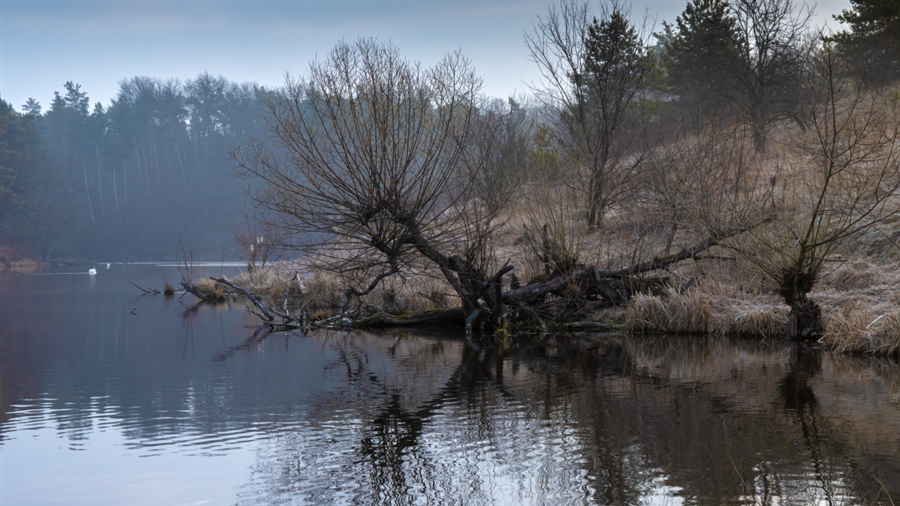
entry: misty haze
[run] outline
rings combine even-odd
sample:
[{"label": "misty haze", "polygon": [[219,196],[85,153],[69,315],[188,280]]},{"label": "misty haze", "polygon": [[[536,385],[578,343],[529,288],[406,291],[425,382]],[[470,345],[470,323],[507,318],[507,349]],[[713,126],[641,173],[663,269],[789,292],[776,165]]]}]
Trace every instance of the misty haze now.
[{"label": "misty haze", "polygon": [[893,505],[900,492],[900,0],[852,0],[811,5],[792,0],[693,0],[683,3],[562,0],[555,2],[1,2],[0,7],[0,363],[0,504],[761,504]]}]

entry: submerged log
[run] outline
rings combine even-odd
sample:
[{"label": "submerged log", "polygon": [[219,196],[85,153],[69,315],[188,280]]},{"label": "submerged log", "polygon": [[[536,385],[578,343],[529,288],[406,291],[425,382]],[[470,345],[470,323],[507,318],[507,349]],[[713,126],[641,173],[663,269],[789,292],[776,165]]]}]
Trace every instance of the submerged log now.
[{"label": "submerged log", "polygon": [[373,327],[400,326],[446,326],[458,328],[463,328],[465,323],[465,314],[462,306],[448,309],[437,309],[399,315],[380,312],[357,319],[352,324],[356,327],[368,328]]}]

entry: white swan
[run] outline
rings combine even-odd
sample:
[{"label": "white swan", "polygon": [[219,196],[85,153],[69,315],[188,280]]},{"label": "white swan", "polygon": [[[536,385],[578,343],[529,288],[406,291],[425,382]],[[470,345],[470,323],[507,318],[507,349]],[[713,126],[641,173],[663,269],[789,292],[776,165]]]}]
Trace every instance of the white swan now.
[{"label": "white swan", "polygon": [[106,268],[109,269],[110,267],[110,263],[106,263]]},{"label": "white swan", "polygon": [[97,274],[97,272],[95,268],[91,268],[88,270],[88,274],[91,276],[93,276]]}]

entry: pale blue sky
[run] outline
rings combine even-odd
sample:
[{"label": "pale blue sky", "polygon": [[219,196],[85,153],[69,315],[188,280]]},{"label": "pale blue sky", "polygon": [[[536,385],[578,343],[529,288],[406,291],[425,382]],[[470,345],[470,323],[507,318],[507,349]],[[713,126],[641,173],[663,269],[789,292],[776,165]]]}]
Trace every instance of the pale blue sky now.
[{"label": "pale blue sky", "polygon": [[[18,109],[31,96],[48,109],[54,91],[62,91],[66,80],[80,84],[92,101],[107,105],[117,92],[119,80],[139,75],[187,80],[204,71],[238,82],[252,82],[271,87],[282,85],[285,73],[302,74],[311,60],[328,52],[341,38],[373,37],[394,42],[404,56],[430,66],[446,53],[460,48],[484,80],[486,94],[501,97],[528,90],[526,83],[538,79],[535,66],[529,59],[523,37],[539,16],[545,16],[550,3],[544,0],[400,1],[367,0],[349,1],[270,0],[114,0],[0,0],[0,96]],[[645,12],[656,18],[657,30],[662,20],[672,21],[683,9],[687,0],[645,0],[632,3],[632,16],[642,18]],[[815,21],[836,26],[830,15],[850,6],[848,0],[834,0],[817,3]]]}]

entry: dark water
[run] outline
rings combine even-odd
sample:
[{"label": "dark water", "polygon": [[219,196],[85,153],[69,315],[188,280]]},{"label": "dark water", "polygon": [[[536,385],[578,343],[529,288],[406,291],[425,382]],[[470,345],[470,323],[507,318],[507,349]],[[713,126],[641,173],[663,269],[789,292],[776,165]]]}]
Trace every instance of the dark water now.
[{"label": "dark water", "polygon": [[[858,359],[793,349],[785,344],[698,338],[557,337],[514,340],[507,350],[474,351],[456,336],[406,332],[281,334],[250,342],[255,321],[240,305],[192,306],[189,299],[144,296],[127,282],[157,286],[181,279],[175,267],[114,265],[89,278],[86,266],[56,269],[76,274],[26,275],[0,274],[0,317],[2,321],[2,398],[0,419],[0,505],[276,504],[889,504],[900,501],[900,367],[892,361]],[[207,274],[228,274],[233,268],[206,267]]]}]

